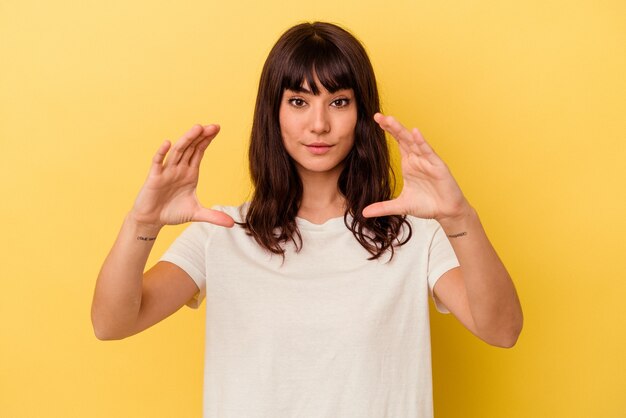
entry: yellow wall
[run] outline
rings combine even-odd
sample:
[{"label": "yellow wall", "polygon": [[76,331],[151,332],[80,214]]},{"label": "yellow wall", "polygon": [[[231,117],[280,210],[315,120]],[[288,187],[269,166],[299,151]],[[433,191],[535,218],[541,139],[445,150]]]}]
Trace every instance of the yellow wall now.
[{"label": "yellow wall", "polygon": [[[525,312],[525,330],[512,350],[492,348],[473,337],[450,316],[436,315],[433,321],[435,407],[438,418],[625,417],[626,287],[626,184],[626,3],[619,1],[415,1],[379,2],[321,0],[307,3],[274,0],[265,2],[159,1],[69,1],[1,0],[0,5],[0,215],[2,226],[0,277],[0,417],[200,417],[204,310],[184,309],[150,331],[121,342],[98,342],[92,334],[89,316],[92,289],[100,265],[146,173],[153,151],[164,138],[175,139],[195,122],[219,122],[224,128],[204,160],[200,196],[204,204],[235,204],[246,198],[249,190],[245,154],[257,79],[265,56],[281,31],[301,20],[331,20],[348,26],[365,42],[377,71],[386,110],[410,125],[418,125],[449,165],[479,213],[518,287]],[[181,228],[168,228],[158,241],[151,262],[165,249]]]}]

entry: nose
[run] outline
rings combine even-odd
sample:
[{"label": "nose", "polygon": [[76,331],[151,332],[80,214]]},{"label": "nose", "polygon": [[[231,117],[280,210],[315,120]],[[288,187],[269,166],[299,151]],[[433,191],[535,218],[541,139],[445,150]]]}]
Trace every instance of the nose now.
[{"label": "nose", "polygon": [[330,122],[329,118],[328,111],[324,106],[320,106],[312,109],[311,114],[310,128],[311,132],[319,135],[327,133],[330,131]]}]

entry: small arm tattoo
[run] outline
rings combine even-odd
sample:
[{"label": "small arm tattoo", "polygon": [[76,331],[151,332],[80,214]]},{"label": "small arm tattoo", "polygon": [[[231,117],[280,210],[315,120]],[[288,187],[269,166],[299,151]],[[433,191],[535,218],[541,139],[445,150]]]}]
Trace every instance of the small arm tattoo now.
[{"label": "small arm tattoo", "polygon": [[467,234],[467,232],[462,232],[455,234],[447,235],[447,237],[452,238],[456,238],[464,236],[468,235]]},{"label": "small arm tattoo", "polygon": [[137,236],[137,240],[144,241],[152,241],[156,240],[156,237],[151,237]]}]

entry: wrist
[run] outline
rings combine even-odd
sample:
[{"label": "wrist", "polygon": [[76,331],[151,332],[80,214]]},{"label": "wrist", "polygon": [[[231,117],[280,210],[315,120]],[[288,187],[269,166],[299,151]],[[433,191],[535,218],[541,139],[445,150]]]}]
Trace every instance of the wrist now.
[{"label": "wrist", "polygon": [[137,217],[135,213],[132,211],[126,215],[125,221],[131,228],[136,236],[138,240],[147,241],[153,241],[156,237],[164,225],[147,222],[143,221]]},{"label": "wrist", "polygon": [[454,238],[466,235],[472,224],[478,219],[478,215],[474,208],[466,202],[461,210],[456,214],[439,218],[437,220],[448,237]]}]

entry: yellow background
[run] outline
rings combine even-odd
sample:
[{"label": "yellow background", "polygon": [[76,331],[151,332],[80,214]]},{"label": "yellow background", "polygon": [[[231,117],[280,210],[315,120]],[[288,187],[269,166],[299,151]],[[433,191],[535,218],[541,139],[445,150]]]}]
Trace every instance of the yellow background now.
[{"label": "yellow background", "polygon": [[[175,139],[195,123],[220,122],[223,130],[204,159],[199,195],[204,204],[236,204],[248,197],[246,150],[257,83],[262,63],[277,37],[288,27],[303,20],[330,20],[347,26],[365,43],[377,72],[385,110],[421,130],[452,169],[515,280],[525,311],[525,327],[517,345],[509,351],[488,346],[461,327],[453,317],[436,314],[433,319],[435,410],[438,418],[626,417],[626,262],[626,121],[626,3],[619,1],[394,1],[239,2],[187,1],[0,1],[0,219],[2,223],[0,246],[0,417],[199,417],[201,412],[204,306],[198,312],[187,308],[145,333],[120,342],[99,342],[94,337],[88,315],[96,274],[145,176],[152,154],[164,138]],[[151,262],[159,256],[182,228],[172,227],[159,237]]]}]

